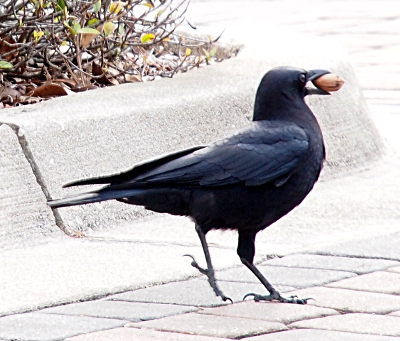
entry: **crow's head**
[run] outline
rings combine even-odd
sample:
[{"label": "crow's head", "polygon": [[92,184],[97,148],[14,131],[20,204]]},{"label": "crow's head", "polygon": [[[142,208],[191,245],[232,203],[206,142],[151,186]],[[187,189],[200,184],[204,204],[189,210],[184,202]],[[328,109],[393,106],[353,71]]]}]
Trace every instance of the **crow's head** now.
[{"label": "crow's head", "polygon": [[[305,107],[304,96],[312,94],[327,95],[331,94],[327,91],[337,91],[344,82],[339,77],[330,73],[330,71],[324,70],[311,70],[307,71],[302,69],[290,67],[278,67],[269,71],[262,79],[257,91],[254,110],[254,120],[277,119],[282,119],[293,111],[298,111]],[[308,87],[307,83],[311,81],[316,87]],[[334,81],[340,80],[340,85],[335,87]],[[326,78],[322,82],[323,76]],[[332,76],[334,77],[327,77],[327,75]]]}]

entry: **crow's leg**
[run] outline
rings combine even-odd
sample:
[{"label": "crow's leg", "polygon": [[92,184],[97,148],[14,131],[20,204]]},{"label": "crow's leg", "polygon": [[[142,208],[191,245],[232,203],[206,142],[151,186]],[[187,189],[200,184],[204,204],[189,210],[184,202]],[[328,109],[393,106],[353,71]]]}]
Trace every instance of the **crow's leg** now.
[{"label": "crow's leg", "polygon": [[218,286],[217,281],[215,277],[215,272],[213,267],[209,250],[205,235],[200,226],[196,224],[195,229],[200,239],[205,257],[207,265],[207,269],[201,268],[196,261],[193,256],[189,255],[184,255],[192,258],[191,265],[197,269],[203,274],[207,276],[210,285],[216,295],[220,297],[224,301],[230,300],[232,304],[233,303],[232,299],[224,295]]},{"label": "crow's leg", "polygon": [[301,299],[294,296],[287,298],[282,297],[281,295],[270,283],[257,268],[253,263],[255,252],[255,237],[257,232],[243,232],[239,231],[239,240],[237,252],[243,264],[252,271],[253,274],[255,275],[268,291],[271,295],[261,295],[253,293],[249,293],[244,296],[243,300],[249,296],[253,296],[254,300],[257,302],[262,300],[267,301],[272,301],[276,300],[285,303],[307,304],[307,300],[310,298],[305,299]]}]

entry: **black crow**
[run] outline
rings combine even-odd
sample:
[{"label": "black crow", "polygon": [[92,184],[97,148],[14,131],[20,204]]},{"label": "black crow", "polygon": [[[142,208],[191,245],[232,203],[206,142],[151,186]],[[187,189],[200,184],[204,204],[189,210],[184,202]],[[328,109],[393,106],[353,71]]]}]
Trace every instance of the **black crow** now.
[{"label": "black crow", "polygon": [[288,67],[279,67],[271,70],[263,77],[256,94],[253,121],[250,125],[230,136],[208,146],[199,146],[180,151],[137,165],[128,171],[110,176],[77,181],[64,186],[108,184],[100,189],[49,202],[52,208],[85,204],[115,199],[124,203],[143,206],[152,211],[191,217],[195,223],[195,228],[200,238],[207,264],[207,269],[201,268],[193,258],[192,265],[208,277],[209,282],[215,293],[225,301],[231,299],[222,293],[217,284],[206,240],[206,233],[212,229],[229,229],[238,230],[238,245],[237,252],[243,264],[251,270],[268,291],[269,295],[248,294],[256,300],[276,300],[283,302],[305,304],[308,300],[295,297],[283,298],[252,263],[255,253],[255,240],[257,233],[281,218],[302,202],[313,187],[319,176],[325,156],[325,151],[322,133],[316,118],[303,99],[307,94],[329,94],[323,87],[309,88],[306,83],[313,80],[317,84],[325,84],[321,77],[331,72],[323,70],[305,70]]}]

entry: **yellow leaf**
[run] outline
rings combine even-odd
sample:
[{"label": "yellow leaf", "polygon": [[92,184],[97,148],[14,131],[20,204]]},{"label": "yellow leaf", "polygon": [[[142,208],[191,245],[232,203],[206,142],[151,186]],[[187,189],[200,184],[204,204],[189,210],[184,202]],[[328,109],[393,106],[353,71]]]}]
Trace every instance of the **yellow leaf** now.
[{"label": "yellow leaf", "polygon": [[113,13],[118,14],[125,5],[126,7],[126,3],[125,3],[121,1],[114,1],[116,2],[112,2],[109,7],[110,12]]},{"label": "yellow leaf", "polygon": [[38,31],[34,30],[33,32],[33,36],[35,41],[35,43],[39,43],[38,42],[40,39],[44,34],[44,32],[42,31]]},{"label": "yellow leaf", "polygon": [[113,33],[115,29],[115,25],[111,22],[106,22],[103,27],[103,31],[106,37]]},{"label": "yellow leaf", "polygon": [[143,3],[141,4],[150,8],[154,8],[154,7],[151,3],[147,2],[145,3]]},{"label": "yellow leaf", "polygon": [[186,48],[185,55],[188,56],[190,55],[192,51],[191,50],[190,48]]},{"label": "yellow leaf", "polygon": [[140,39],[141,39],[142,44],[143,43],[147,43],[153,41],[155,39],[155,35],[152,33],[145,33],[147,34],[142,34]]}]

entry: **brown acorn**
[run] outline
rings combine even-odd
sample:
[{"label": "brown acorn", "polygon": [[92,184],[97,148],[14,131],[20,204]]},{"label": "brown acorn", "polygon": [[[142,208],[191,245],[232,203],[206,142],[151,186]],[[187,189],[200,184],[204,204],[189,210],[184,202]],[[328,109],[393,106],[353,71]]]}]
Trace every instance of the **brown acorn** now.
[{"label": "brown acorn", "polygon": [[345,83],[344,80],[337,75],[336,74],[328,73],[312,81],[312,82],[317,88],[330,92],[334,91],[338,91],[342,86]]}]

